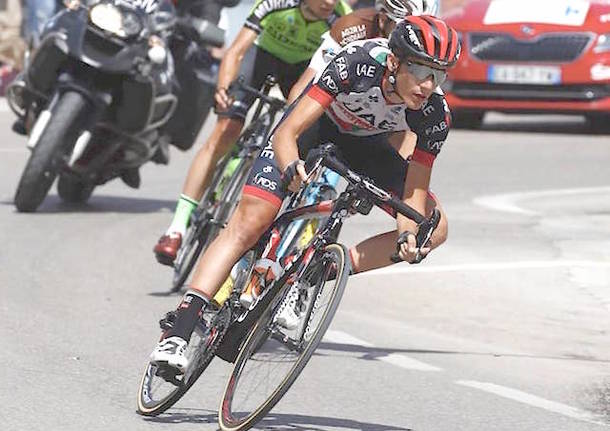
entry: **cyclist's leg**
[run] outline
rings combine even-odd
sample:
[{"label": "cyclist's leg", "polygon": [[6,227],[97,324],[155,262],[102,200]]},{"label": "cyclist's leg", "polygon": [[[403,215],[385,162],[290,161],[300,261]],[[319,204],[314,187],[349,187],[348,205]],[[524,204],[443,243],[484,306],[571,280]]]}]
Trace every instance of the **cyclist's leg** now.
[{"label": "cyclist's leg", "polygon": [[[402,196],[409,162],[404,158],[382,136],[378,135],[368,138],[360,138],[353,142],[344,142],[340,146],[350,167],[356,171],[372,178],[376,184],[398,196]],[[350,251],[354,272],[361,272],[386,266],[393,264],[389,258],[396,250],[397,231],[392,231],[369,238],[354,247]],[[448,231],[447,217],[440,204],[437,197],[432,193],[428,192],[426,215],[430,215],[435,207],[441,212],[441,220],[431,239],[431,247],[436,248],[446,240]]]},{"label": "cyclist's leg", "polygon": [[[238,138],[243,127],[248,110],[254,99],[248,94],[241,92],[235,92],[233,105],[225,112],[217,112],[218,118],[215,127],[204,145],[200,148],[191,164],[170,226],[154,248],[154,252],[161,263],[172,264],[179,249],[191,215],[209,184],[218,161],[227,153]],[[253,47],[246,54],[242,62],[240,72],[248,85],[257,87],[261,85],[266,75],[266,66],[260,57],[258,48]]]},{"label": "cyclist's leg", "polygon": [[[353,273],[363,272],[384,267],[393,264],[389,257],[396,252],[396,245],[398,237],[398,230],[388,232],[371,237],[361,242],[350,249],[350,255],[352,262]],[[426,208],[427,215],[431,214],[434,208],[438,209],[441,213],[441,218],[438,227],[434,232],[430,240],[430,247],[433,249],[441,245],[446,240],[448,231],[448,226],[446,214],[440,204],[437,197],[433,194],[429,192]]]},{"label": "cyclist's leg", "polygon": [[244,253],[253,246],[274,221],[285,194],[280,185],[280,173],[274,160],[272,151],[262,152],[255,163],[245,186],[242,198],[226,227],[205,252],[198,263],[190,289],[186,293],[176,313],[172,328],[166,333],[151,355],[151,362],[168,365],[182,371],[187,368],[188,362],[185,353],[188,342],[202,310],[221,287],[233,266]]}]

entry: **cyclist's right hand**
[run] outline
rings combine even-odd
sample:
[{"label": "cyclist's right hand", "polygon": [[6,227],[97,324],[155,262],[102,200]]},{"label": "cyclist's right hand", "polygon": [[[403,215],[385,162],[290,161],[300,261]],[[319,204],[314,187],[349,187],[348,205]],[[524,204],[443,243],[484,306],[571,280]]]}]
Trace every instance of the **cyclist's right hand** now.
[{"label": "cyclist's right hand", "polygon": [[232,102],[232,98],[228,94],[226,87],[217,87],[215,94],[215,98],[216,106],[217,110],[224,111],[228,110]]},{"label": "cyclist's right hand", "polygon": [[305,167],[305,162],[301,160],[298,160],[291,163],[285,170],[282,176],[282,180],[284,187],[288,190],[292,192],[298,192],[301,187],[302,183],[307,181],[308,176]]}]

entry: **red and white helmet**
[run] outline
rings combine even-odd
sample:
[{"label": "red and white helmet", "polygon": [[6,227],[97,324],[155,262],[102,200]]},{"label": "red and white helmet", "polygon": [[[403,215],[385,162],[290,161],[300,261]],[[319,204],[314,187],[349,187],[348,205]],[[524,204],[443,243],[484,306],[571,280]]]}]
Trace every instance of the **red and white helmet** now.
[{"label": "red and white helmet", "polygon": [[387,14],[393,21],[398,21],[410,15],[437,15],[439,7],[438,0],[376,0],[375,5],[376,10]]},{"label": "red and white helmet", "polygon": [[390,35],[389,42],[389,49],[403,62],[410,62],[425,64],[435,68],[444,69],[450,68],[458,61],[461,50],[458,33],[441,19],[427,15],[420,16],[408,16],[402,21],[398,23]]}]

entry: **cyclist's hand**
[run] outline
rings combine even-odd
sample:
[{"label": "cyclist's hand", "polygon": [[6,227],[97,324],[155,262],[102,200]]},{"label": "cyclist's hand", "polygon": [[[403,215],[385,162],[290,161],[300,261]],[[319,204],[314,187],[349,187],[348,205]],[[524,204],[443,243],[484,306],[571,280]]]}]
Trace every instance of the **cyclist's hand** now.
[{"label": "cyclist's hand", "polygon": [[399,256],[405,261],[411,263],[417,263],[421,262],[431,250],[430,247],[425,247],[417,248],[416,235],[410,232],[407,235],[407,241],[399,245]]},{"label": "cyclist's hand", "polygon": [[284,172],[283,177],[283,182],[286,189],[292,192],[297,192],[300,188],[302,183],[307,181],[307,173],[305,168],[305,164],[302,160],[298,160],[293,162],[288,166]]},{"label": "cyclist's hand", "polygon": [[227,111],[230,106],[232,102],[232,98],[228,95],[226,87],[219,87],[216,89],[215,96],[216,108],[220,111]]}]

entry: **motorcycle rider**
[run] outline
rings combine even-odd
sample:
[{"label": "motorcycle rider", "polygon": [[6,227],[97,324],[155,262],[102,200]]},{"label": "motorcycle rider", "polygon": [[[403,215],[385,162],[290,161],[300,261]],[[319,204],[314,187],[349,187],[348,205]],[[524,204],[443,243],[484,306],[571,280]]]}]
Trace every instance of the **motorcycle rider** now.
[{"label": "motorcycle rider", "polygon": [[227,152],[237,139],[243,127],[247,112],[254,100],[248,95],[240,93],[228,96],[228,87],[239,74],[245,77],[246,84],[256,88],[260,87],[269,73],[276,77],[285,96],[303,72],[319,44],[321,35],[327,31],[336,19],[351,11],[342,0],[257,0],[243,27],[228,50],[221,63],[215,97],[218,120],[205,145],[198,152],[191,165],[180,196],[172,222],[153,250],[158,261],[163,264],[172,265],[182,241],[191,214],[209,183],[216,163]]},{"label": "motorcycle rider", "polygon": [[[353,42],[340,51],[304,95],[294,104],[275,130],[269,146],[259,157],[252,169],[241,199],[227,226],[204,253],[196,268],[192,283],[178,308],[173,325],[151,354],[151,362],[183,372],[189,366],[185,353],[191,334],[201,312],[218,290],[237,260],[254,245],[275,219],[287,190],[294,192],[307,177],[299,146],[303,142],[315,139],[318,143],[335,142],[352,169],[373,179],[378,185],[395,193],[408,205],[427,216],[439,202],[429,191],[429,184],[435,159],[446,140],[450,125],[450,113],[443,95],[435,89],[446,79],[447,70],[458,61],[460,48],[457,32],[440,19],[424,16],[407,16],[392,32],[389,41],[380,38]],[[406,261],[415,264],[447,238],[446,222],[442,222],[432,236],[430,245],[419,249],[416,243],[417,223],[398,214],[396,230],[369,238],[350,250],[353,270],[360,272],[389,265],[399,234],[407,235],[407,242],[400,245],[399,256]],[[415,132],[417,139],[408,156],[399,152],[408,130]],[[262,174],[268,181],[254,182]]]}]

